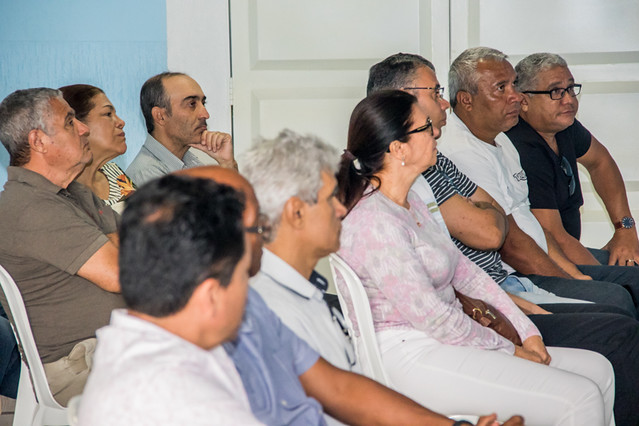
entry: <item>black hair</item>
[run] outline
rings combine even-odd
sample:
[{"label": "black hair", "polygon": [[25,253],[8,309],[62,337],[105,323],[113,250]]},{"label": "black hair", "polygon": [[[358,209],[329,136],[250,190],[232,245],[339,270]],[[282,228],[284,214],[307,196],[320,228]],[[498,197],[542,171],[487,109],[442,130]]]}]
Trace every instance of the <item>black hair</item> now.
[{"label": "black hair", "polygon": [[140,94],[140,105],[145,121],[147,131],[150,135],[154,129],[154,123],[152,115],[152,109],[156,106],[166,109],[169,116],[172,112],[170,99],[166,92],[163,82],[165,79],[176,76],[185,76],[186,74],[178,72],[169,72],[167,71],[154,76],[148,79],[142,86]]},{"label": "black hair", "polygon": [[130,309],[156,317],[163,317],[180,311],[187,303],[196,287],[208,278],[216,278],[223,287],[228,285],[237,264],[244,254],[244,231],[242,220],[244,201],[242,194],[230,187],[207,179],[168,175],[148,183],[140,188],[128,199],[122,219],[119,256],[121,289],[125,302]]},{"label": "black hair", "polygon": [[382,170],[384,157],[392,141],[407,142],[407,134],[412,124],[412,109],[417,100],[414,96],[406,92],[398,90],[387,90],[374,93],[361,101],[355,108],[350,118],[347,146],[347,153],[343,155],[337,175],[340,200],[350,212],[362,196],[367,186],[372,182],[376,182],[378,188],[380,183],[375,174]]}]

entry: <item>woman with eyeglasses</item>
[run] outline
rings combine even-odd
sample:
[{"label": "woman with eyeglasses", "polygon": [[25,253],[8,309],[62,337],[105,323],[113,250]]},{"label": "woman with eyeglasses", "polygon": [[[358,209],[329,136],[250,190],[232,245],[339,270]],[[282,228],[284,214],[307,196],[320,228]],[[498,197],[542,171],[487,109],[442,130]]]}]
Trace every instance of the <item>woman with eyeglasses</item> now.
[{"label": "woman with eyeglasses", "polygon": [[100,88],[85,84],[76,84],[59,88],[64,98],[75,111],[76,118],[88,126],[90,132],[88,139],[93,158],[76,180],[86,186],[107,204],[119,212],[123,206],[122,201],[132,193],[136,188],[132,181],[118,165],[110,160],[125,153],[127,149],[124,127],[125,123],[116,113],[115,107]]},{"label": "woman with eyeglasses", "polygon": [[[347,146],[338,174],[340,200],[350,210],[343,222],[340,255],[360,277],[368,295],[378,342],[386,370],[394,387],[406,395],[443,413],[480,413],[495,409],[501,420],[515,414],[522,414],[529,424],[611,424],[614,395],[613,373],[609,362],[599,354],[584,350],[564,348],[546,348],[536,327],[490,277],[461,253],[435,220],[427,207],[411,188],[422,172],[435,163],[437,150],[430,121],[413,96],[402,91],[385,91],[368,96],[355,107],[350,120]],[[523,343],[517,345],[466,315],[454,291],[489,303],[509,319]],[[338,280],[337,284],[341,289],[345,285]]]}]

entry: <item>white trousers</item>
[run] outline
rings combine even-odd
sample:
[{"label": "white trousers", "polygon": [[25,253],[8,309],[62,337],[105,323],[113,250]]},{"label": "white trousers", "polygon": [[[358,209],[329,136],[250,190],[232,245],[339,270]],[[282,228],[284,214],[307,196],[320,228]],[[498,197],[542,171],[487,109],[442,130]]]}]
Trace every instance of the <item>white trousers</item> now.
[{"label": "white trousers", "polygon": [[484,414],[497,413],[499,420],[503,421],[515,414],[523,415],[527,426],[564,425],[568,426],[599,425],[614,425],[613,409],[614,397],[614,375],[612,366],[605,357],[595,352],[569,348],[547,347],[552,359],[550,366],[535,363],[502,352],[483,350],[469,347],[440,344],[417,330],[386,330],[377,333],[382,358],[393,388],[429,408],[444,414]]}]

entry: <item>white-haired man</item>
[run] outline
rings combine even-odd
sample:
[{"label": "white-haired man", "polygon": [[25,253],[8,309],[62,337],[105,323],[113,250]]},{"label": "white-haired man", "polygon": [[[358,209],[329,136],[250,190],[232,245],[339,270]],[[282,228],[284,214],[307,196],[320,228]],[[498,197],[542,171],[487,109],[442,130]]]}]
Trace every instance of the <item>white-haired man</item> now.
[{"label": "white-haired man", "polygon": [[[324,281],[313,271],[319,259],[338,249],[342,218],[347,211],[336,197],[337,182],[334,174],[340,158],[336,150],[312,136],[303,136],[286,129],[274,139],[260,143],[246,153],[242,160],[243,172],[252,183],[262,211],[269,220],[272,239],[263,251],[261,271],[251,282],[251,286],[259,292],[270,308],[280,316],[283,322],[322,356],[305,371],[299,373],[299,379],[306,394],[317,399],[327,413],[343,422],[349,423],[409,424],[420,418],[433,424],[453,424],[453,421],[428,410],[378,384],[351,372],[354,360],[350,343],[345,337],[339,324],[333,321],[331,312],[323,299]],[[282,424],[287,423],[286,418],[295,407],[287,401],[281,402],[282,406],[266,407],[265,401],[273,398],[255,377],[264,374],[254,370],[264,361],[252,360],[245,355],[233,356],[253,408],[262,407],[262,417],[256,413],[257,419],[275,418]],[[296,389],[293,383],[285,389],[283,384],[272,383],[270,390],[279,396]],[[299,350],[300,344],[293,341],[278,351]],[[494,415],[480,418],[478,425],[493,424]],[[305,424],[323,423],[324,419],[308,416]],[[515,416],[505,424],[517,424],[522,420]],[[326,416],[326,421],[331,424],[341,424],[332,417]],[[301,407],[310,404],[307,397],[297,404]],[[274,413],[265,413],[269,409]]]}]

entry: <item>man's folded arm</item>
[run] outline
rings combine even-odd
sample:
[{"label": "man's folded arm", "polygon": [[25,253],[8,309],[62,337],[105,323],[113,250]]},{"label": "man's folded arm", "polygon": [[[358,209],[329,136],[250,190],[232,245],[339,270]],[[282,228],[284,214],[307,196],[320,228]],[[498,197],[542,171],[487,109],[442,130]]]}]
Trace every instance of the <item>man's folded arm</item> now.
[{"label": "man's folded arm", "polygon": [[120,293],[118,258],[118,248],[110,237],[109,240],[88,259],[79,269],[77,274],[82,277],[92,282],[99,287],[107,291],[116,293]]}]

